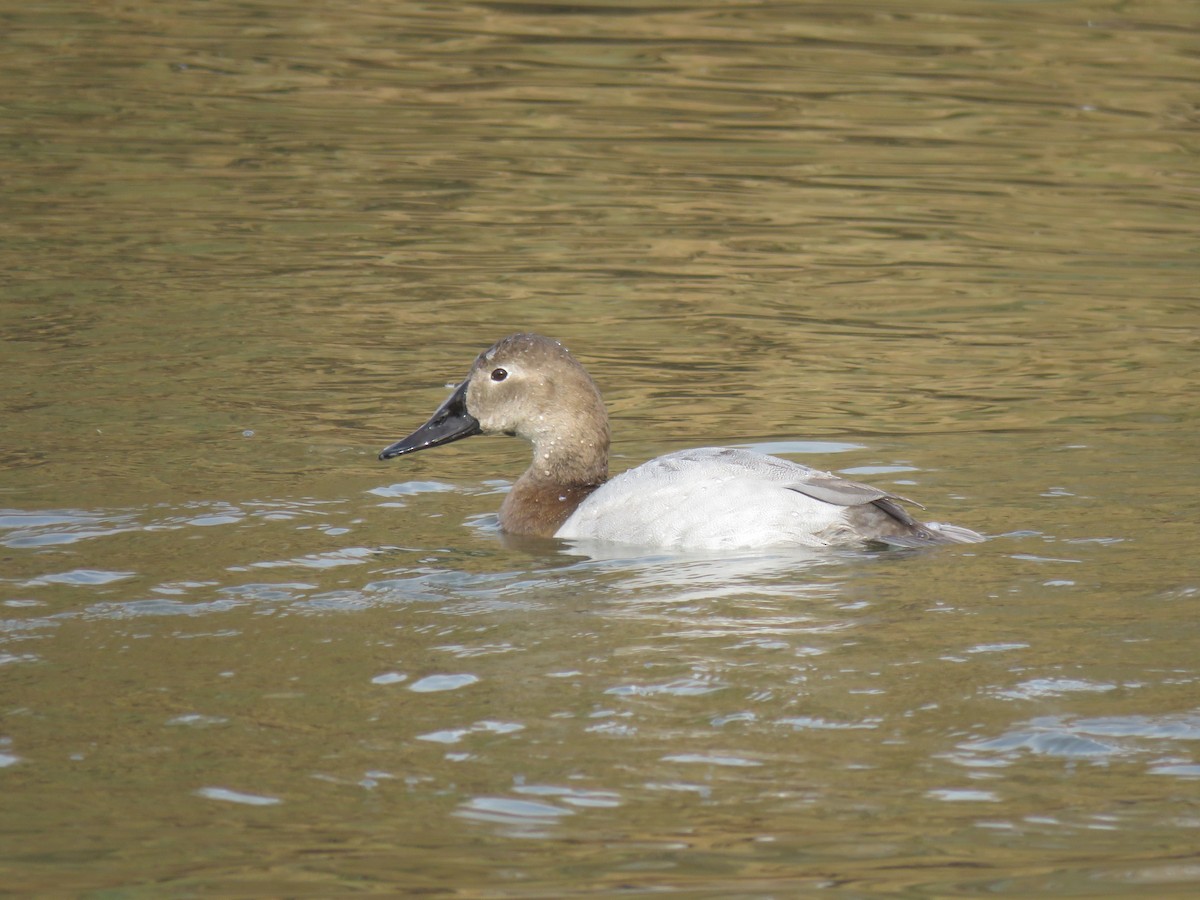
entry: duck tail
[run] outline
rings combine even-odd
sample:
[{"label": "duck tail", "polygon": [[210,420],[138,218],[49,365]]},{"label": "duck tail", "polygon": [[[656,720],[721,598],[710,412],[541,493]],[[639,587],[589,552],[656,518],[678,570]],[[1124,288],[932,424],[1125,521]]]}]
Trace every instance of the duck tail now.
[{"label": "duck tail", "polygon": [[926,528],[937,535],[943,543],[979,543],[985,541],[984,536],[968,528],[942,523],[926,523]]},{"label": "duck tail", "polygon": [[941,523],[919,523],[915,529],[907,534],[890,535],[880,538],[883,543],[895,547],[906,548],[923,547],[944,544],[965,544],[982,542],[987,539],[977,532],[963,527]]}]

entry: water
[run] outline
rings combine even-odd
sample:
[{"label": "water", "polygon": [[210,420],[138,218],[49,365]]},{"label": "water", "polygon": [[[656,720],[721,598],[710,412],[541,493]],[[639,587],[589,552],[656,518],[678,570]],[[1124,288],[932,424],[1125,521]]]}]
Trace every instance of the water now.
[{"label": "water", "polygon": [[[5,11],[0,432],[0,878],[11,893],[126,897],[446,892],[489,897],[638,896],[784,897],[821,890],[862,895],[1188,896],[1198,885],[1197,453],[1196,18],[1189,2],[702,5],[360,4],[331,9],[263,3],[105,7],[58,3]],[[483,346],[527,327],[563,339],[599,380],[614,419],[614,471],[687,445],[750,445],[890,488],[992,540],[928,552],[672,557],[635,550],[596,554],[499,535],[494,511],[529,454],[519,441],[483,437],[383,465],[374,454],[422,422]]]}]

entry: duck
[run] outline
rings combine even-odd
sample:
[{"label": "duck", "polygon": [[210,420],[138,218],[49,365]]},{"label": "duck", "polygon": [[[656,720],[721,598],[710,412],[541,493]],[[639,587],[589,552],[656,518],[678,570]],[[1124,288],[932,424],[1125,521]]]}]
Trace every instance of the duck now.
[{"label": "duck", "polygon": [[467,375],[421,427],[379,452],[380,461],[434,448],[480,434],[517,436],[532,444],[532,462],[504,498],[499,511],[499,526],[507,534],[690,552],[879,545],[898,547],[974,543],[984,536],[964,527],[917,520],[903,505],[922,506],[897,494],[784,459],[740,448],[706,447],[667,453],[609,479],[610,422],[600,390],[588,372],[560,342],[531,332],[504,337],[477,356]]}]

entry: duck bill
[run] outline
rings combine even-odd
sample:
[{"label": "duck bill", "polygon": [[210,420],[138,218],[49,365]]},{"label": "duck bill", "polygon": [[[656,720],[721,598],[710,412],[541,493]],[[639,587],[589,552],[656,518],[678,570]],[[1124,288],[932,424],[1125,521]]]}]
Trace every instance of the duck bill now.
[{"label": "duck bill", "polygon": [[426,423],[407,437],[390,445],[380,452],[379,459],[386,460],[402,455],[450,443],[464,438],[482,433],[479,421],[467,412],[466,403],[467,381],[463,381],[438,408]]}]

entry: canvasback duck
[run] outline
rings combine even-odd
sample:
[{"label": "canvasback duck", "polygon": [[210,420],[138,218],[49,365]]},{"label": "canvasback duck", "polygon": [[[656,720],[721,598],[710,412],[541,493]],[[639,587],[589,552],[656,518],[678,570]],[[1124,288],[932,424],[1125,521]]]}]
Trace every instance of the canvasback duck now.
[{"label": "canvasback duck", "polygon": [[588,373],[559,342],[534,334],[516,334],[501,340],[478,356],[465,379],[419,429],[379,453],[382,461],[480,434],[520,436],[533,445],[533,461],[504,498],[498,519],[506,532],[579,541],[595,541],[680,550],[726,550],[796,546],[813,547],[859,545],[870,542],[904,546],[982,541],[982,535],[958,526],[919,522],[899,504],[906,498],[783,459],[735,448],[697,448],[663,455],[608,480],[609,424],[601,393]]}]

